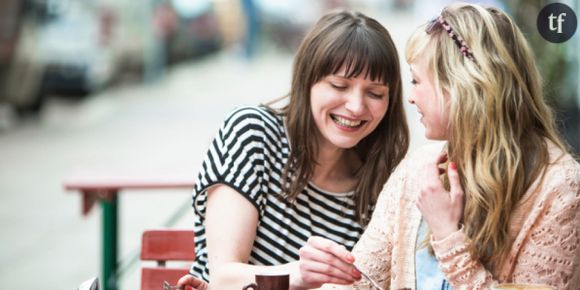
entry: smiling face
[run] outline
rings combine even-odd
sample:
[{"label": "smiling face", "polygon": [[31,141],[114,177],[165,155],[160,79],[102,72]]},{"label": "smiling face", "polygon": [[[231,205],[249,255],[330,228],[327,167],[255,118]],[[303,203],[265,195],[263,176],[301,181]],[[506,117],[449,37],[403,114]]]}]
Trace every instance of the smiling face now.
[{"label": "smiling face", "polygon": [[321,149],[332,147],[344,149],[351,148],[356,145],[376,128],[386,113],[389,104],[388,89],[381,81],[365,78],[365,72],[350,78],[345,77],[344,69],[336,74],[330,74],[314,84],[311,88],[311,106],[313,119],[321,138]]},{"label": "smiling face", "polygon": [[412,78],[412,89],[408,101],[416,106],[421,117],[420,121],[425,127],[425,137],[432,140],[448,140],[449,108],[449,97],[445,92],[442,96],[438,94],[434,84],[432,74],[428,71],[427,57],[418,57],[415,61],[410,63]]}]

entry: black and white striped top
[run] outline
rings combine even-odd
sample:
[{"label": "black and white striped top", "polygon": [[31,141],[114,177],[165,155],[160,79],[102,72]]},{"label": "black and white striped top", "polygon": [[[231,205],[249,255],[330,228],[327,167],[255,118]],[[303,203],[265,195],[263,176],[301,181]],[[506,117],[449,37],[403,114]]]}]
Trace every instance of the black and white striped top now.
[{"label": "black and white striped top", "polygon": [[204,219],[206,211],[207,188],[215,184],[225,184],[237,191],[251,202],[259,212],[259,221],[256,238],[248,263],[258,265],[276,265],[298,260],[299,248],[304,245],[310,236],[322,236],[341,244],[350,250],[363,232],[362,226],[355,220],[353,193],[335,193],[327,192],[311,184],[306,187],[293,203],[280,199],[281,191],[280,179],[289,154],[289,144],[282,117],[263,107],[243,107],[233,111],[226,119],[212,143],[203,162],[196,180],[193,196],[193,206],[195,210],[195,239],[196,259],[191,269],[191,274],[209,281],[209,277]]}]

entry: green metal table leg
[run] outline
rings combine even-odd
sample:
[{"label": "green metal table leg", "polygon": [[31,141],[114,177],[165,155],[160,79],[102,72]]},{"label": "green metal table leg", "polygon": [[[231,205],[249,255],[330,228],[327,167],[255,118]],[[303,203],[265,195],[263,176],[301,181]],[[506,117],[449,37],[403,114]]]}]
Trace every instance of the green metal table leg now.
[{"label": "green metal table leg", "polygon": [[101,199],[102,211],[103,209],[102,218],[102,278],[102,290],[118,290],[117,279],[118,253],[118,207],[117,192],[114,192],[111,196],[110,201]]}]

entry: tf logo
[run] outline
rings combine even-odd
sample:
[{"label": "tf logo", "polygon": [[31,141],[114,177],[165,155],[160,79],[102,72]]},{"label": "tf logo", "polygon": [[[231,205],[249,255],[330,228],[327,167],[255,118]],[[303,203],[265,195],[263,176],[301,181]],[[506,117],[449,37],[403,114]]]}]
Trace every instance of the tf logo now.
[{"label": "tf logo", "polygon": [[537,26],[538,30],[544,39],[554,43],[558,43],[565,42],[573,36],[577,27],[577,20],[576,15],[570,7],[561,3],[552,3],[545,6],[540,12],[537,19]]}]

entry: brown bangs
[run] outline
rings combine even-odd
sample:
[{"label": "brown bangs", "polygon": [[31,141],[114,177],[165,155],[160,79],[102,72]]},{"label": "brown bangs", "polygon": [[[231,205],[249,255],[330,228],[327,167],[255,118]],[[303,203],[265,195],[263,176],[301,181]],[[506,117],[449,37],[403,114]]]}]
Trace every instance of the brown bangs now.
[{"label": "brown bangs", "polygon": [[399,62],[395,55],[388,53],[384,48],[386,43],[378,43],[376,39],[384,39],[371,34],[377,34],[376,32],[365,29],[359,26],[352,26],[347,28],[350,32],[338,35],[337,39],[331,42],[323,55],[321,55],[319,64],[314,64],[315,69],[314,74],[315,82],[327,75],[339,73],[344,68],[344,77],[350,78],[359,76],[364,73],[364,77],[375,81],[379,81],[388,86],[390,86],[398,81],[399,69]]}]

